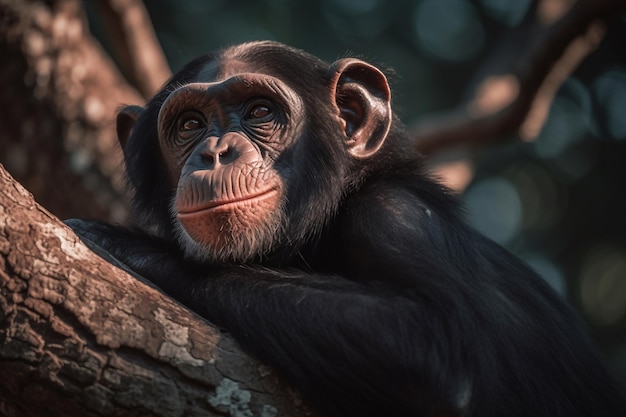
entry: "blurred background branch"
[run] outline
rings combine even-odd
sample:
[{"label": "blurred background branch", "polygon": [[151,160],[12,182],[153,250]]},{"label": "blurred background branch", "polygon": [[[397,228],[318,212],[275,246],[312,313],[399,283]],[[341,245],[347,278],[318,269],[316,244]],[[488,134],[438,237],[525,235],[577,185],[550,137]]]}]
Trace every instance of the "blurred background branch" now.
[{"label": "blurred background branch", "polygon": [[139,90],[145,99],[152,97],[170,76],[171,71],[151,23],[150,17],[142,1],[138,0],[96,0],[95,4],[98,16],[106,30],[106,36],[110,40],[114,54],[128,80]]},{"label": "blurred background branch", "polygon": [[417,124],[414,130],[418,148],[425,153],[431,153],[456,146],[476,146],[517,133],[527,140],[532,140],[538,135],[545,120],[553,96],[564,81],[577,67],[579,63],[593,51],[604,37],[606,20],[612,20],[626,9],[626,3],[619,0],[581,0],[573,2],[541,0],[532,3],[520,25],[509,31],[486,58],[475,82],[476,87],[459,109],[439,116],[427,116],[424,121]]}]

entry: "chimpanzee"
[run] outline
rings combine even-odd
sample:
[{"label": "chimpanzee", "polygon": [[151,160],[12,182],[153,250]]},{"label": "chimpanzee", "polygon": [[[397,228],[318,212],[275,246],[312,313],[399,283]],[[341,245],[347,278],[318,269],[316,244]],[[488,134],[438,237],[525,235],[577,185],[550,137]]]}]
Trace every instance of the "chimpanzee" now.
[{"label": "chimpanzee", "polygon": [[383,71],[357,58],[344,58],[330,64],[299,50],[274,42],[255,42],[232,47],[191,61],[143,108],[134,106],[123,109],[117,118],[117,129],[134,195],[134,206],[146,232],[88,221],[69,221],[77,232],[215,324],[228,330],[248,351],[277,369],[327,416],[564,416],[626,416],[623,391],[609,376],[575,315],[544,281],[519,260],[466,225],[454,196],[425,172],[424,163],[390,106],[390,89]]}]

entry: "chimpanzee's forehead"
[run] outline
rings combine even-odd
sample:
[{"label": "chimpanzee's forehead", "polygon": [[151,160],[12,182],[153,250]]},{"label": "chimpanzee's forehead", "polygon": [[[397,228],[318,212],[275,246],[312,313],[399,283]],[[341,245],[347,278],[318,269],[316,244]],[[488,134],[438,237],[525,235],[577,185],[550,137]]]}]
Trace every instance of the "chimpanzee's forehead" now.
[{"label": "chimpanzee's forehead", "polygon": [[325,72],[329,64],[318,58],[301,50],[271,41],[258,41],[237,45],[218,52],[202,65],[196,76],[195,82],[211,82],[224,80],[243,73],[250,73],[263,74],[276,77],[285,81],[292,80],[299,81],[303,78],[311,82],[319,78],[320,74]]},{"label": "chimpanzee's forehead", "polygon": [[247,73],[262,73],[258,55],[254,60],[250,55],[250,51],[267,49],[268,46],[275,48],[277,44],[270,42],[251,42],[234,46],[221,51],[217,54],[201,68],[197,75],[197,81],[202,82],[221,81],[240,74]]},{"label": "chimpanzee's forehead", "polygon": [[211,82],[224,80],[243,73],[259,73],[258,67],[252,64],[236,58],[224,58],[222,59],[218,59],[208,62],[201,68],[196,77],[196,82]]}]

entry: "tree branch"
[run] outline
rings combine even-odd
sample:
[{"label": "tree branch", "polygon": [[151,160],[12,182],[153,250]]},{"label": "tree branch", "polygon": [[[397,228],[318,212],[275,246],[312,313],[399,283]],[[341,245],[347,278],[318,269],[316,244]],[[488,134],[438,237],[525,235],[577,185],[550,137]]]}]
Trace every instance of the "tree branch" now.
[{"label": "tree branch", "polygon": [[600,42],[603,32],[602,27],[618,13],[626,10],[626,3],[622,0],[578,0],[560,17],[555,17],[549,6],[551,0],[541,0],[533,3],[523,23],[509,33],[499,46],[484,63],[485,71],[479,71],[479,82],[468,100],[455,110],[438,115],[429,115],[413,129],[418,149],[424,153],[430,154],[457,146],[478,146],[510,134],[519,133],[519,128],[523,128],[522,134],[528,139],[539,132],[553,94],[564,80],[576,67]]},{"label": "tree branch", "polygon": [[232,339],[152,287],[138,280],[92,253],[69,228],[34,202],[33,197],[0,166],[0,414],[7,417],[64,416],[208,416],[237,415],[282,416],[311,415],[296,396],[281,382],[272,370],[243,354]]},{"label": "tree branch", "polygon": [[171,71],[156,35],[146,8],[141,0],[97,0],[96,2],[108,32],[108,37],[111,41],[116,55],[124,72],[130,80],[138,89],[146,99],[151,98],[171,75]]}]

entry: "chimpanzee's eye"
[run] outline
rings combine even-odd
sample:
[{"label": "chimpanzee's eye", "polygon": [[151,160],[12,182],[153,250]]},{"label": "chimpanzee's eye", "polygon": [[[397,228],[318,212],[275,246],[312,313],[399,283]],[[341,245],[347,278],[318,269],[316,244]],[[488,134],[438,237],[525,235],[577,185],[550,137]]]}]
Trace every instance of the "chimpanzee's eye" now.
[{"label": "chimpanzee's eye", "polygon": [[182,132],[188,132],[198,130],[203,128],[204,126],[202,122],[196,118],[192,117],[188,117],[188,118],[181,119],[180,123],[179,124],[179,131]]},{"label": "chimpanzee's eye", "polygon": [[271,120],[274,112],[274,109],[272,103],[266,100],[260,100],[255,102],[250,106],[249,106],[244,118],[247,121],[267,121]]}]

